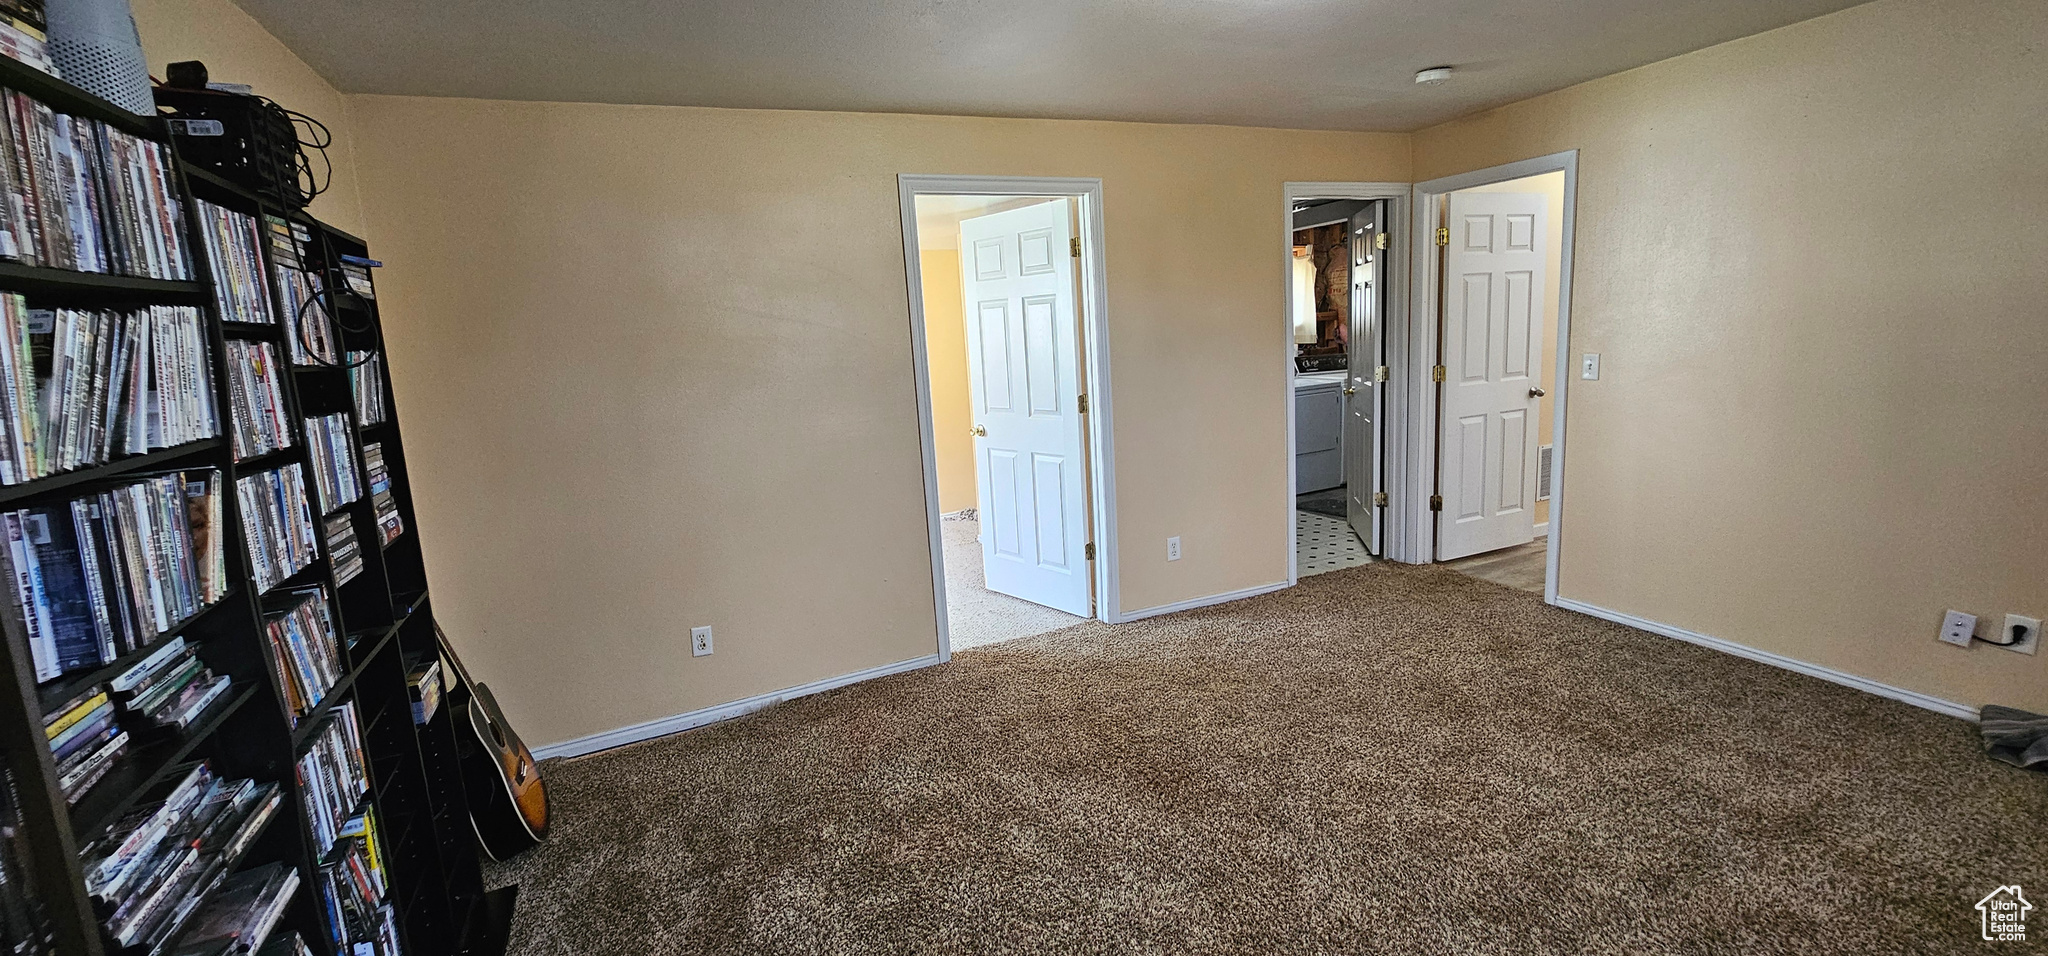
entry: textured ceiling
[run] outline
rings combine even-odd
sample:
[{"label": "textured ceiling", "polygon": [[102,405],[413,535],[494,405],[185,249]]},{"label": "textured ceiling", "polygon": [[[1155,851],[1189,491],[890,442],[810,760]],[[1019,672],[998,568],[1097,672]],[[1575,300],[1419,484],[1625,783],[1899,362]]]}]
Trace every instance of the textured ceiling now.
[{"label": "textured ceiling", "polygon": [[[1362,130],[1409,130],[1854,5],[1862,0],[1023,0],[508,0],[237,1],[342,91],[535,100],[1096,119]],[[1453,64],[1458,76],[1438,87],[1413,84],[1416,69]]]}]

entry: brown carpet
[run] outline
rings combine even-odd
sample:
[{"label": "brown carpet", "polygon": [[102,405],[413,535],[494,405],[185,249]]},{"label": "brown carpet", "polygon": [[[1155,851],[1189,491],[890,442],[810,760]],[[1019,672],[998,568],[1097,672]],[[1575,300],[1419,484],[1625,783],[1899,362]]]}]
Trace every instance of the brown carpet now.
[{"label": "brown carpet", "polygon": [[[1438,569],[1381,564],[1319,576],[1280,594],[1114,628],[1094,623],[964,653],[951,664],[796,701],[738,720],[546,768],[559,813],[553,839],[495,875],[521,884],[514,954],[850,953],[1593,953],[1860,954],[2042,951],[2041,943],[1981,944],[1973,904],[2002,883],[2048,897],[2048,778],[1984,760],[1969,723],[1542,605],[1538,597]],[[2048,910],[2036,910],[2034,939],[2048,936]]]}]

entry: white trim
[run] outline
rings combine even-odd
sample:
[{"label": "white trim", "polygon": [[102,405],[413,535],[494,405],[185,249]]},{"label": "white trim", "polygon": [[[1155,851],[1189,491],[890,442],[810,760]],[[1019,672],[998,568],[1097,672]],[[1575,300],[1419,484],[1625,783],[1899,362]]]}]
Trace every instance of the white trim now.
[{"label": "white trim", "polygon": [[1536,523],[1534,526],[1534,535],[1539,538],[1547,537],[1549,530],[1549,521]]},{"label": "white trim", "polygon": [[934,654],[823,679],[794,687],[543,746],[533,750],[536,759],[581,756],[687,730],[736,717],[788,700],[806,696],[876,678],[915,670],[942,663],[942,655]]},{"label": "white trim", "polygon": [[[1409,184],[1378,182],[1287,182],[1283,184],[1281,255],[1283,288],[1291,288],[1294,202],[1299,199],[1388,200],[1388,220],[1381,231],[1392,237],[1399,237],[1408,218]],[[1299,583],[1295,512],[1297,482],[1294,384],[1295,370],[1293,317],[1284,294],[1280,302],[1285,398],[1285,440],[1287,465],[1284,492],[1288,571],[1285,587]],[[1397,354],[1397,333],[1408,326],[1407,271],[1398,267],[1402,257],[1411,254],[1400,242],[1390,242],[1393,257],[1388,266],[1387,314],[1381,320],[1389,354]],[[1390,455],[1402,417],[1394,412],[1399,388],[1393,380],[1380,386],[1387,390],[1382,424],[1382,456]],[[1396,509],[1390,507],[1383,517],[1388,523],[1382,534],[1382,551],[1394,555]],[[1399,475],[1399,463],[1391,457],[1383,457],[1383,470],[1390,476]],[[1202,600],[1209,603],[1250,595],[1244,591]],[[1402,365],[1389,361],[1394,377],[1402,375]],[[1168,610],[1185,609],[1180,605],[1167,605]],[[1169,611],[1154,609],[1139,616]],[[1256,587],[1249,593],[1264,593]]]},{"label": "white trim", "polygon": [[1241,600],[1285,589],[1293,585],[1289,582],[1282,581],[1153,607],[1125,613],[1116,624]]},{"label": "white trim", "polygon": [[1117,563],[1113,442],[1102,181],[1098,178],[1010,177],[898,174],[899,200],[909,306],[914,372],[938,638],[938,660],[951,660],[950,634],[946,605],[939,507],[915,200],[920,195],[1078,196],[1083,266],[1081,270],[1086,392],[1089,398],[1088,424],[1093,538],[1097,553],[1094,571],[1096,618],[1118,624],[1120,597]]},{"label": "white trim", "polygon": [[[1569,359],[1578,150],[1566,151],[1419,183],[1414,186],[1416,215],[1413,238],[1416,248],[1434,249],[1433,236],[1445,196],[1454,191],[1554,172],[1564,173],[1564,187],[1558,295],[1559,303],[1555,355],[1552,470],[1547,531],[1545,601],[1558,606],[1559,562],[1563,533],[1567,405],[1573,363]],[[1409,357],[1408,374],[1415,386],[1410,396],[1415,415],[1405,418],[1411,467],[1407,470],[1409,507],[1402,509],[1411,522],[1408,546],[1419,564],[1434,559],[1434,518],[1427,503],[1437,478],[1437,390],[1429,374],[1439,348],[1435,304],[1440,279],[1438,255],[1423,255],[1411,262],[1418,296],[1410,312],[1412,340],[1416,347]]]},{"label": "white trim", "polygon": [[1718,638],[1667,625],[1571,599],[1557,598],[1550,602],[1556,606],[1688,643],[1708,648],[1905,703],[1931,711],[1975,722],[1981,718],[1978,708],[1872,680],[1824,666],[1814,664]]}]

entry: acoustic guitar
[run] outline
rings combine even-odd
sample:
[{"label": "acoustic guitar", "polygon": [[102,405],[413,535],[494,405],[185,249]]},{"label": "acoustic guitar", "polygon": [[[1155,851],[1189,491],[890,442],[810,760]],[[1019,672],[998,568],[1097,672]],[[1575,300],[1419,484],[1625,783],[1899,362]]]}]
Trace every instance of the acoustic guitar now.
[{"label": "acoustic guitar", "polygon": [[458,754],[463,768],[472,821],[480,843],[493,860],[503,861],[539,843],[547,835],[551,814],[536,759],[506,721],[487,686],[472,680],[437,623],[436,634],[446,666],[443,671],[454,679],[444,706],[452,707],[458,738]]}]

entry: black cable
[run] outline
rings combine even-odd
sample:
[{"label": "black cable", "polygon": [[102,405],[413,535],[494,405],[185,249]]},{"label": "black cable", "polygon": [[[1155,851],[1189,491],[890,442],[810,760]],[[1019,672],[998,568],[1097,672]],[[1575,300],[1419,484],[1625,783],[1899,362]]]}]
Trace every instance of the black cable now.
[{"label": "black cable", "polygon": [[1980,638],[1978,640],[1991,646],[2002,647],[2010,647],[2025,643],[2028,637],[2028,628],[2024,625],[2014,625],[2012,630],[2013,636],[2011,640],[2001,641],[1996,641]]}]

